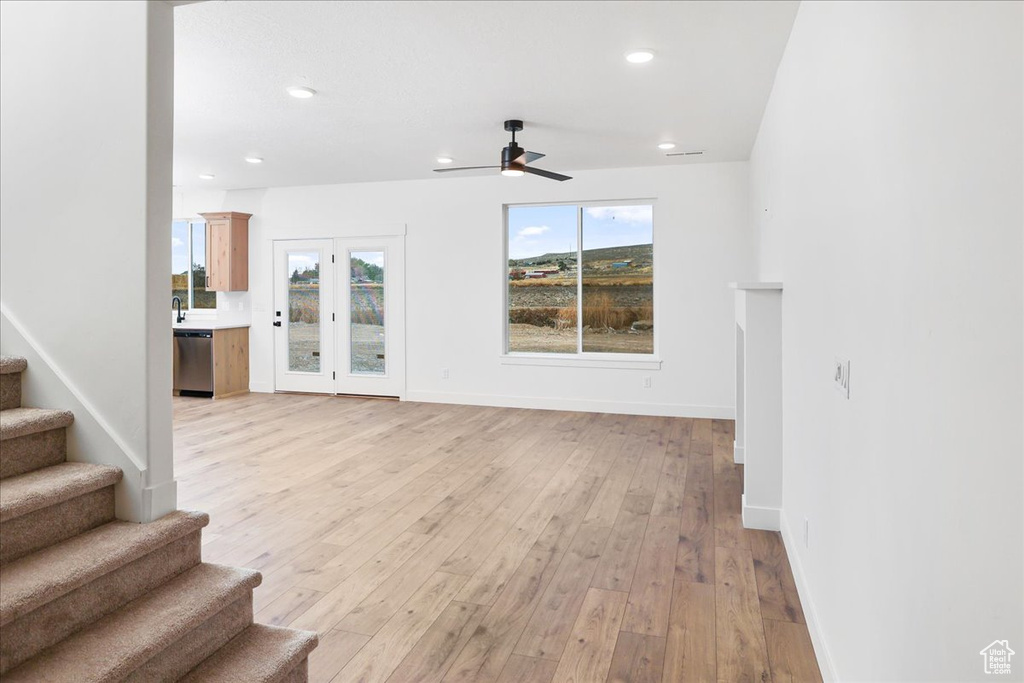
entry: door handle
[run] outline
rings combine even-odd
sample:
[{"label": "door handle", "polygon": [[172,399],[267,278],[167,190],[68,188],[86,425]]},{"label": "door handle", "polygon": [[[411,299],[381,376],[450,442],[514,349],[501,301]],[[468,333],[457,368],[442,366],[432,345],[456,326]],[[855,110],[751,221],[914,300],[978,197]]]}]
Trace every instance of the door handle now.
[{"label": "door handle", "polygon": [[273,326],[277,327],[281,327],[282,326],[282,322],[280,321],[274,321],[273,324]]}]

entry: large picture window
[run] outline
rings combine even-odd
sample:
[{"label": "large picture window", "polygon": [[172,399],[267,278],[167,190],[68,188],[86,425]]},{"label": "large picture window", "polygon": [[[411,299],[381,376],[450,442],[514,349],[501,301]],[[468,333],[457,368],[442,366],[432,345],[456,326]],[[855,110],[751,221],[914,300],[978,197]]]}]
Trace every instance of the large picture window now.
[{"label": "large picture window", "polygon": [[535,354],[654,354],[653,204],[633,203],[626,205],[581,204],[538,206],[510,206],[506,208],[508,286],[507,293],[507,352]]},{"label": "large picture window", "polygon": [[171,277],[172,295],[181,298],[182,309],[216,309],[216,292],[206,290],[206,222],[178,220],[172,222],[172,273]]}]

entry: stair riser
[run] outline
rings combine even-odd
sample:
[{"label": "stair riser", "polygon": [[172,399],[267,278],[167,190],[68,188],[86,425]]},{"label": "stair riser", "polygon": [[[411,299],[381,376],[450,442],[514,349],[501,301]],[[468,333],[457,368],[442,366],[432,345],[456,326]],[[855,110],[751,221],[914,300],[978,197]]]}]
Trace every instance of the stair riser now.
[{"label": "stair riser", "polygon": [[9,409],[21,407],[21,373],[0,374],[0,409]]},{"label": "stair riser", "polygon": [[147,683],[153,681],[177,681],[250,625],[253,621],[252,595],[250,591],[243,597],[237,600],[172,644],[124,679],[124,683]]},{"label": "stair riser", "polygon": [[89,530],[114,519],[114,486],[109,486],[52,506],[47,507],[5,522],[0,526],[0,564],[5,564],[28,554]]},{"label": "stair riser", "polygon": [[282,679],[278,683],[308,683],[308,658],[305,659]]},{"label": "stair riser", "polygon": [[65,595],[30,612],[0,629],[0,674],[33,656],[37,653],[144,594],[199,563],[201,556],[201,531],[196,531],[125,565]]},{"label": "stair riser", "polygon": [[4,440],[0,446],[0,479],[14,476],[64,462],[66,458],[66,428],[59,428]]}]

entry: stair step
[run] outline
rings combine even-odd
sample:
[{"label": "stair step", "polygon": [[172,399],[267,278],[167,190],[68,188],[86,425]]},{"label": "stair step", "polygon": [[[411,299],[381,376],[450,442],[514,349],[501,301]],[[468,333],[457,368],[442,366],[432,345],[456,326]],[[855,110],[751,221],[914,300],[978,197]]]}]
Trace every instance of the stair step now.
[{"label": "stair step", "polygon": [[10,374],[23,372],[27,367],[27,362],[25,358],[21,357],[3,355],[5,356],[0,356],[0,374]]},{"label": "stair step", "polygon": [[117,483],[122,479],[122,471],[117,467],[84,463],[67,462],[4,479],[0,488],[0,523],[8,522],[29,513],[58,504]]},{"label": "stair step", "polygon": [[281,680],[303,662],[311,651],[318,645],[318,635],[314,632],[297,630],[258,624],[253,624],[188,674],[180,683],[232,683],[243,681],[254,683],[274,683]]},{"label": "stair step", "polygon": [[0,411],[0,442],[15,438],[70,426],[74,420],[74,416],[70,411],[33,408],[16,408]]},{"label": "stair step", "polygon": [[97,621],[5,674],[5,683],[68,680],[82,683],[121,680],[166,650],[219,613],[223,609],[251,592],[262,581],[259,572],[209,564],[200,564],[120,609]]},{"label": "stair step", "polygon": [[10,563],[3,568],[3,590],[0,594],[0,628],[45,604],[57,599],[147,554],[207,525],[210,518],[203,512],[177,511],[148,524],[140,524],[118,521],[112,522]]}]

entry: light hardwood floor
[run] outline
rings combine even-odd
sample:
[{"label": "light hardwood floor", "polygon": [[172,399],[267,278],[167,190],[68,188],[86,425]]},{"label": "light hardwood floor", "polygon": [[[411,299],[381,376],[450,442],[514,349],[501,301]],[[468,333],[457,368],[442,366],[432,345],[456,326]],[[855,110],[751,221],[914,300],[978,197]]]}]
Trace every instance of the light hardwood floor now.
[{"label": "light hardwood floor", "polygon": [[253,394],[224,400],[175,398],[175,461],[180,507],[208,511],[212,520],[204,535],[204,560],[259,569],[265,578],[255,594],[258,621],[320,631],[321,643],[310,659],[311,681],[444,682],[494,681],[522,683],[626,681],[820,681],[786,554],[777,533],[743,530],[740,518],[742,467],[732,464],[733,422],[408,403],[346,398]]}]

